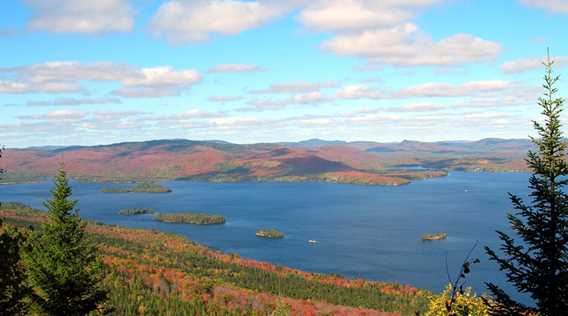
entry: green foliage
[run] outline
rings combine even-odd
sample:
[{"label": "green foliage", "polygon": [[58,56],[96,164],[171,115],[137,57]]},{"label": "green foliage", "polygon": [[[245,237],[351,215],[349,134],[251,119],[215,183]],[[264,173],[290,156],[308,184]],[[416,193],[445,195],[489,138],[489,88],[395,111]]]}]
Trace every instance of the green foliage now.
[{"label": "green foliage", "polygon": [[[200,287],[196,293],[210,293],[217,285],[303,300],[321,301],[336,305],[368,308],[380,311],[398,313],[402,315],[414,315],[416,311],[423,312],[427,309],[428,300],[426,291],[408,291],[395,284],[383,284],[371,282],[357,287],[349,287],[334,283],[321,282],[317,276],[310,278],[291,273],[281,274],[282,270],[277,268],[271,271],[219,260],[199,248],[194,250],[174,251],[165,246],[162,237],[156,238],[153,232],[147,230],[147,235],[136,241],[130,238],[126,239],[103,233],[97,233],[90,235],[95,243],[103,247],[108,246],[122,250],[111,254],[116,258],[134,260],[133,266],[142,265],[165,271],[169,269],[186,273],[193,278],[200,280]],[[179,308],[200,308],[200,301],[189,302],[177,299],[177,290],[173,288],[163,296],[150,285],[144,285],[142,281],[128,282],[133,275],[120,272],[123,268],[134,273],[128,266],[120,266],[119,270],[112,267],[103,284],[109,289],[109,305],[114,308],[113,315],[137,315],[137,309],[143,301],[147,315],[215,315],[201,312],[195,314]],[[235,315],[255,315],[247,310]],[[39,212],[34,215],[30,215],[30,219],[39,217],[44,212]],[[98,227],[115,227],[107,225],[93,224],[93,228]],[[223,310],[219,306],[206,310]],[[130,236],[129,230],[124,228],[124,233]],[[17,225],[29,225],[25,222],[18,222]],[[223,311],[216,315],[225,315]],[[114,280],[112,285],[107,280]],[[285,309],[282,305],[280,311]]]},{"label": "green foliage", "polygon": [[104,309],[108,315],[132,316],[145,315],[168,315],[175,316],[179,315],[198,316],[206,315],[217,316],[253,315],[252,311],[230,311],[223,307],[211,304],[207,304],[201,299],[197,297],[190,301],[184,301],[178,298],[174,293],[166,296],[161,296],[151,288],[145,285],[142,279],[138,278],[131,280],[119,273],[110,272],[103,282],[109,291],[109,299]]},{"label": "green foliage", "polygon": [[168,193],[172,190],[168,188],[157,183],[149,181],[144,181],[146,182],[142,182],[138,183],[132,187],[131,191],[134,192],[138,192],[157,193]]},{"label": "green foliage", "polygon": [[76,201],[70,200],[71,192],[64,170],[60,169],[55,179],[55,187],[52,191],[53,198],[44,204],[48,211],[48,221],[31,234],[29,245],[24,253],[23,258],[28,270],[29,281],[33,287],[34,291],[33,301],[38,309],[43,313],[50,315],[84,315],[97,309],[98,305],[106,299],[106,293],[99,284],[103,277],[103,266],[94,243],[86,237],[85,224],[80,218],[78,212],[75,208]]},{"label": "green foliage", "polygon": [[[531,204],[527,204],[518,196],[510,194],[515,212],[507,215],[511,227],[523,242],[518,242],[505,233],[499,231],[498,234],[503,243],[501,247],[503,255],[499,254],[486,246],[486,251],[490,259],[498,263],[501,270],[505,271],[507,278],[520,292],[529,294],[533,299],[539,314],[548,316],[563,315],[568,311],[568,196],[564,187],[568,184],[568,165],[565,159],[566,145],[562,135],[560,117],[563,108],[564,100],[556,97],[558,77],[553,75],[553,64],[550,60],[545,63],[546,71],[544,82],[545,95],[538,100],[544,117],[544,124],[534,122],[534,127],[540,137],[532,139],[537,148],[537,152],[529,151],[527,161],[532,173],[529,182]],[[529,308],[511,298],[507,293],[494,284],[488,282],[488,287],[496,300],[491,313],[497,315],[518,315]]]},{"label": "green foliage", "polygon": [[131,191],[130,189],[126,188],[103,188],[102,187],[101,192],[106,193],[130,193]]},{"label": "green foliage", "polygon": [[153,214],[155,211],[153,209],[147,208],[126,208],[128,209],[123,209],[118,212],[119,215],[128,216],[132,216],[148,214]]},{"label": "green foliage", "polygon": [[183,213],[159,214],[155,215],[155,220],[170,223],[176,223],[195,224],[200,225],[221,224],[225,224],[225,218],[220,215],[211,215],[204,213],[199,213],[185,212]]},{"label": "green foliage", "polygon": [[20,252],[26,237],[23,233],[11,226],[4,225],[0,218],[0,312],[1,315],[26,315],[29,307],[28,301],[30,290],[25,281],[26,279],[24,267],[20,259]]},{"label": "green foliage", "polygon": [[24,215],[31,215],[35,214],[36,210],[20,202],[2,202],[0,205],[0,210],[11,210],[18,211],[19,214]]},{"label": "green foliage", "polygon": [[[448,284],[445,290],[438,295],[431,296],[427,312],[423,315],[428,316],[446,316],[450,315],[459,316],[489,316],[489,308],[482,298],[475,295],[470,287],[458,292],[456,296],[452,298],[452,293],[454,293],[452,284]],[[447,307],[452,299],[451,310],[449,312]]]}]

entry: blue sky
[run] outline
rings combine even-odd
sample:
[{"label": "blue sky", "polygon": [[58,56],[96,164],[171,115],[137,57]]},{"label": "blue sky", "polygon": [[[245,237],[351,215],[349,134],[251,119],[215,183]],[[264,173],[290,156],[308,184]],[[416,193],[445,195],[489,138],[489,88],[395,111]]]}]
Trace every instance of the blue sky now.
[{"label": "blue sky", "polygon": [[[0,142],[9,147],[52,145],[87,145],[164,138],[217,139],[240,143],[292,141],[314,138],[389,142],[410,139],[425,141],[475,139],[490,137],[523,138],[532,133],[530,120],[538,117],[537,97],[541,94],[542,61],[549,46],[557,63],[557,73],[564,75],[568,61],[568,44],[565,40],[568,18],[568,0],[282,0],[278,1],[196,0],[24,0],[0,2]],[[560,81],[560,92],[568,91],[566,81]]]}]

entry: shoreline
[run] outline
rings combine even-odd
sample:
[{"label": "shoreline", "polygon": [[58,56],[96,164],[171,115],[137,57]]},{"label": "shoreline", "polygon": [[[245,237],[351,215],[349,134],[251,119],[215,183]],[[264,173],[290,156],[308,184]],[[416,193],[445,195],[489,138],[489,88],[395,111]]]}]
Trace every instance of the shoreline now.
[{"label": "shoreline", "polygon": [[[94,178],[90,179],[82,176],[76,177],[70,176],[71,180],[81,183],[119,184],[135,183],[142,181],[154,181],[158,182],[163,181],[188,182],[205,183],[218,183],[222,184],[243,183],[324,183],[350,185],[373,186],[379,186],[394,187],[406,185],[424,180],[446,177],[453,172],[476,173],[528,173],[527,170],[516,169],[506,170],[484,169],[474,169],[466,170],[458,168],[457,169],[441,170],[429,170],[435,172],[443,172],[443,174],[410,179],[402,178],[408,181],[401,183],[368,183],[361,181],[347,181],[337,180],[315,177],[308,177],[301,179],[297,178],[279,177],[270,178],[266,177],[250,177],[238,179],[227,179],[223,180],[213,179],[208,179],[198,176],[190,176],[167,178],[156,178],[150,177],[144,178],[114,179],[100,179]],[[16,180],[4,182],[0,182],[1,185],[37,184],[50,181],[49,176],[45,179],[41,180],[22,181]],[[376,174],[382,176],[381,172]],[[387,173],[385,176],[391,178]]]}]

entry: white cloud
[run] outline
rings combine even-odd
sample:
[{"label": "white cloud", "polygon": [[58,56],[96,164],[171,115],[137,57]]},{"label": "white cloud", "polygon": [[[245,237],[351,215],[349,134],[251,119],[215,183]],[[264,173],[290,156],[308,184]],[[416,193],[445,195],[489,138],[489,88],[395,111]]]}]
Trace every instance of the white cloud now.
[{"label": "white cloud", "polygon": [[72,121],[81,119],[86,117],[87,113],[83,111],[70,110],[64,109],[66,110],[61,110],[53,111],[43,114],[32,115],[20,116],[19,118],[23,120],[40,120],[53,121]]},{"label": "white cloud", "polygon": [[28,23],[28,27],[33,30],[45,31],[59,33],[73,33],[96,34],[108,32],[126,32],[131,30],[133,26],[133,11],[127,0],[25,0],[25,3],[32,9],[33,13],[31,19]]},{"label": "white cloud", "polygon": [[339,90],[336,94],[338,98],[345,99],[380,99],[386,97],[385,93],[379,91],[371,88],[365,85],[348,85]]},{"label": "white cloud", "polygon": [[31,82],[9,81],[0,81],[0,94],[15,94],[38,93],[67,93],[80,92],[83,90],[79,84],[71,82],[43,82],[35,83]]},{"label": "white cloud", "polygon": [[249,112],[272,110],[276,110],[288,107],[294,105],[316,105],[328,102],[333,101],[333,98],[325,95],[318,91],[312,91],[310,92],[297,94],[287,98],[283,99],[274,100],[270,99],[265,99],[253,100],[249,102],[250,107],[240,109],[240,111]]},{"label": "white cloud", "polygon": [[89,64],[85,64],[75,61],[53,61],[27,66],[0,69],[0,72],[7,72],[16,73],[32,82],[65,81],[79,80],[106,81],[119,80],[125,77],[135,75],[135,69],[130,66],[122,64],[118,64],[107,62],[98,62]]},{"label": "white cloud", "polygon": [[320,0],[315,1],[301,12],[299,19],[302,23],[311,29],[318,31],[350,31],[379,28],[390,27],[397,25],[412,18],[416,14],[412,11],[418,8],[432,5],[442,0],[415,0],[397,1],[389,0],[383,1],[361,0]]},{"label": "white cloud", "polygon": [[126,86],[182,86],[191,85],[199,81],[201,78],[200,74],[194,70],[176,70],[168,66],[159,66],[161,67],[143,68],[139,71],[140,76],[136,76],[129,78],[128,77],[122,80],[123,84]]},{"label": "white cloud", "polygon": [[494,80],[492,81],[473,81],[460,84],[436,83],[427,83],[405,88],[395,93],[395,96],[402,97],[454,97],[471,96],[476,94],[497,91],[502,91],[511,88],[512,84],[506,81]]},{"label": "white cloud", "polygon": [[220,64],[208,70],[209,73],[236,73],[257,72],[264,71],[264,69],[263,68],[256,65],[244,64]]},{"label": "white cloud", "polygon": [[52,100],[32,101],[27,101],[26,104],[28,106],[69,106],[82,105],[105,104],[117,104],[121,103],[120,99],[115,98],[111,98],[105,97],[107,98],[61,98]]},{"label": "white cloud", "polygon": [[374,88],[361,84],[348,85],[338,90],[336,94],[336,99],[400,99],[418,97],[462,97],[475,96],[481,94],[485,94],[493,92],[504,91],[513,87],[510,82],[497,80],[488,80],[486,81],[472,81],[459,84],[455,84],[432,82],[411,86],[398,90],[386,90]]},{"label": "white cloud", "polygon": [[356,34],[340,35],[326,42],[321,46],[326,50],[341,55],[352,55],[367,58],[370,62],[406,66],[431,65],[445,66],[481,62],[493,60],[501,51],[500,44],[482,39],[468,34],[458,34],[448,37],[436,42],[419,30],[417,26],[411,23],[407,23],[402,25],[387,29],[369,30]]},{"label": "white cloud", "polygon": [[171,0],[162,4],[153,18],[151,24],[151,29],[154,34],[175,43],[207,41],[212,34],[225,35],[233,35],[264,24],[288,11],[291,6],[277,1],[253,1],[219,0],[208,1],[204,0],[183,1],[179,0]]},{"label": "white cloud", "polygon": [[178,95],[201,80],[201,75],[196,70],[190,69],[178,70],[168,66],[163,66],[138,69],[129,65],[101,62],[89,64],[84,64],[73,61],[56,61],[20,67],[0,68],[0,72],[9,75],[10,80],[0,81],[0,93],[32,93],[45,92],[49,93],[84,92],[81,82],[86,81],[114,82],[121,85],[113,93],[120,96],[131,97],[150,97]]},{"label": "white cloud", "polygon": [[323,82],[319,83],[300,81],[298,82],[294,82],[274,84],[265,89],[255,90],[250,91],[250,93],[255,94],[277,94],[282,93],[286,94],[301,93],[306,93],[318,91],[325,88],[333,88],[336,84],[333,82]]},{"label": "white cloud", "polygon": [[551,12],[558,13],[568,14],[568,2],[565,0],[520,0],[522,4],[533,7],[535,7],[547,10]]},{"label": "white cloud", "polygon": [[184,90],[190,87],[201,80],[200,74],[194,70],[176,70],[168,66],[160,66],[162,67],[144,68],[139,70],[137,76],[122,79],[123,86],[112,93],[125,97],[157,97],[179,95]]},{"label": "white cloud", "polygon": [[[501,69],[504,73],[509,74],[516,74],[536,69],[543,69],[544,58],[525,58],[523,59],[519,59],[507,62],[501,65]],[[568,63],[568,56],[563,56],[559,57],[554,57],[552,58],[557,66],[562,67],[566,66]]]}]

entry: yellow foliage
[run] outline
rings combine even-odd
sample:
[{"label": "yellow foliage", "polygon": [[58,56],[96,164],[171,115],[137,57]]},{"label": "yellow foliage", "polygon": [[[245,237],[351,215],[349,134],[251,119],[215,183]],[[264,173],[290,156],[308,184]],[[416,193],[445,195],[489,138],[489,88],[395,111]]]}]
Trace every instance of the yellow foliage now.
[{"label": "yellow foliage", "polygon": [[489,316],[489,309],[480,297],[475,295],[471,288],[465,289],[463,294],[457,293],[454,301],[451,305],[451,311],[447,311],[447,306],[451,299],[452,285],[450,283],[441,294],[432,296],[430,300],[429,306],[425,316],[446,316],[450,315],[463,316]]}]

